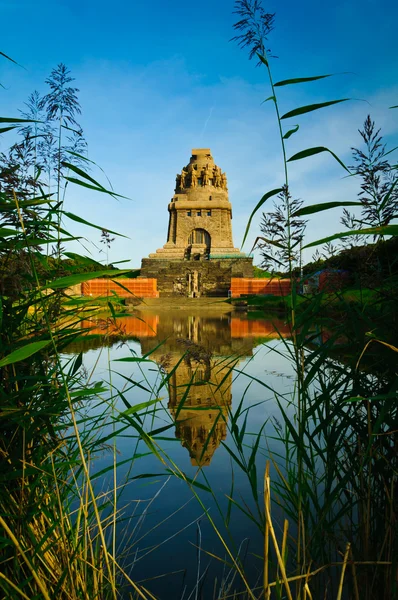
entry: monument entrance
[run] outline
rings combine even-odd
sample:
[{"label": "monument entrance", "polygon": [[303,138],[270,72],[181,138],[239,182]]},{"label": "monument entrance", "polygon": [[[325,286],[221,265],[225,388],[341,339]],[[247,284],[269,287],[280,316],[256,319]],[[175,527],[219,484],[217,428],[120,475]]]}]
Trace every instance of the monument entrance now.
[{"label": "monument entrance", "polygon": [[185,254],[188,259],[192,258],[193,260],[210,259],[211,243],[211,239],[210,235],[206,230],[202,229],[194,229],[189,236],[188,241],[188,245]]}]

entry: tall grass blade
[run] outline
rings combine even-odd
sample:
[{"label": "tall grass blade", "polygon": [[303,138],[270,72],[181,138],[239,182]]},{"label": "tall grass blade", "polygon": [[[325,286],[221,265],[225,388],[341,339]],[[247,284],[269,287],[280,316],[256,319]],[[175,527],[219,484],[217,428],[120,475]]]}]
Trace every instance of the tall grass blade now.
[{"label": "tall grass blade", "polygon": [[342,99],[336,100],[320,103],[309,105],[303,106],[293,110],[286,113],[279,118],[284,119],[289,118],[297,116],[321,109],[322,108],[337,104],[343,102],[348,101],[349,98]]},{"label": "tall grass blade", "polygon": [[338,156],[326,147],[313,147],[315,148],[310,148],[299,152],[294,155],[287,160],[287,162],[291,162],[319,154],[325,152],[327,152],[332,155],[335,159],[347,172],[351,174],[351,173],[344,163],[340,160]]}]

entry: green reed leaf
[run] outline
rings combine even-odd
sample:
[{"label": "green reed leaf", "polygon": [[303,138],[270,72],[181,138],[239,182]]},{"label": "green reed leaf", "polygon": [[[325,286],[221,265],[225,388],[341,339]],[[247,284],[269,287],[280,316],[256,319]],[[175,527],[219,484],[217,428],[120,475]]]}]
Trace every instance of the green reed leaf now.
[{"label": "green reed leaf", "polygon": [[[134,460],[143,457],[149,456],[153,453],[148,452],[147,453],[135,454],[132,458],[131,456],[127,458],[117,462],[116,469],[120,468],[122,465],[130,463]],[[93,480],[104,476],[107,472],[112,471],[116,466],[112,464],[91,475],[91,480]],[[143,474],[135,477],[138,478],[144,478],[145,476],[149,477],[158,476],[162,474],[147,475]],[[125,430],[125,428],[121,428],[117,433],[116,431],[114,436],[112,433],[112,437],[116,437],[116,434],[120,432]]]},{"label": "green reed leaf", "polygon": [[45,340],[43,341],[33,342],[26,345],[12,352],[12,353],[0,360],[0,367],[1,367],[21,361],[29,357],[38,352],[51,343],[51,340]]},{"label": "green reed leaf", "polygon": [[380,210],[383,210],[384,206],[385,207],[389,200],[391,196],[394,189],[398,183],[398,179],[395,179],[390,187],[389,191],[388,192],[380,205]]},{"label": "green reed leaf", "polygon": [[53,202],[55,202],[55,200],[51,199],[52,194],[46,194],[46,195],[35,198],[28,200],[24,200],[19,202],[19,204],[20,208],[24,208],[46,204]]},{"label": "green reed leaf", "polygon": [[309,82],[326,78],[333,76],[335,75],[333,74],[328,74],[324,75],[310,77],[296,78],[283,80],[275,83],[273,87],[279,87],[289,85]]},{"label": "green reed leaf", "polygon": [[296,125],[295,127],[291,129],[283,135],[283,139],[287,139],[291,137],[290,136],[297,132],[299,128],[299,125]]},{"label": "green reed leaf", "polygon": [[262,236],[258,236],[256,239],[255,243],[252,250],[253,250],[259,240],[261,240],[266,243],[282,249],[285,249],[286,247],[287,246],[280,242],[279,242],[276,240],[272,240],[268,238],[266,238]]},{"label": "green reed leaf", "polygon": [[386,225],[388,226],[383,226],[363,229],[359,230],[353,230],[346,232],[337,233],[331,236],[326,237],[306,245],[303,249],[327,243],[334,240],[355,235],[381,235],[398,236],[398,225]]},{"label": "green reed leaf", "polygon": [[[218,413],[210,430],[209,430],[204,444],[199,458],[198,463],[200,465],[204,457],[208,447],[210,441],[211,441],[214,431],[216,431],[217,426],[219,421],[222,414],[221,409],[220,409],[219,413]],[[198,408],[207,408],[208,410],[208,407],[195,407]]]},{"label": "green reed leaf", "polygon": [[80,352],[74,361],[71,371],[71,376],[75,375],[82,365],[83,361],[83,352]]},{"label": "green reed leaf", "polygon": [[287,162],[298,160],[312,156],[323,152],[327,152],[331,154],[340,165],[351,175],[350,171],[337,155],[327,148],[325,147],[313,147],[299,152],[294,155],[287,160]]},{"label": "green reed leaf", "polygon": [[122,412],[121,415],[127,415],[134,414],[143,410],[161,401],[164,398],[156,398],[156,399],[141,403],[132,406],[125,411]]},{"label": "green reed leaf", "polygon": [[100,277],[105,277],[112,278],[131,272],[127,270],[118,271],[106,269],[106,270],[99,271],[93,272],[70,275],[59,278],[51,282],[48,282],[42,289],[60,289],[70,287],[74,285]]},{"label": "green reed leaf", "polygon": [[6,133],[6,132],[14,129],[18,126],[9,126],[11,127],[6,127],[0,128],[0,134]]},{"label": "green reed leaf", "polygon": [[21,67],[23,68],[25,68],[9,56],[4,53],[0,51],[0,55],[2,56],[16,65]]},{"label": "green reed leaf", "polygon": [[129,362],[146,363],[150,363],[154,364],[154,362],[153,360],[149,360],[139,357],[126,357],[118,359],[113,359],[113,362]]},{"label": "green reed leaf", "polygon": [[248,221],[245,232],[241,247],[243,247],[247,237],[251,224],[253,218],[255,214],[262,205],[271,197],[281,192],[283,188],[277,188],[275,189],[270,191],[265,194],[258,203],[252,212]]},{"label": "green reed leaf", "polygon": [[85,182],[73,177],[65,177],[65,180],[75,184],[98,192],[105,193],[112,196],[116,198],[130,199],[129,197],[123,196],[105,188],[101,187],[97,187],[93,185],[86,183]]},{"label": "green reed leaf", "polygon": [[13,229],[6,228],[0,227],[0,237],[5,237],[14,236],[18,234],[19,233],[17,230]]},{"label": "green reed leaf", "polygon": [[61,127],[78,135],[81,136],[81,132],[78,130],[72,128],[64,124],[65,125],[61,125]]},{"label": "green reed leaf", "polygon": [[258,53],[257,54],[256,52],[257,56],[262,63],[268,68],[269,66],[267,59],[262,55]]},{"label": "green reed leaf", "polygon": [[227,496],[228,500],[228,504],[227,511],[225,518],[225,523],[227,528],[230,522],[232,506],[232,501],[234,490],[234,484],[235,486],[234,479],[234,471],[232,463],[231,465],[231,487],[230,491],[229,496]]},{"label": "green reed leaf", "polygon": [[41,121],[29,119],[14,118],[6,117],[0,117],[0,123],[18,123],[16,124],[23,123],[41,123]]},{"label": "green reed leaf", "polygon": [[125,412],[118,415],[124,418],[139,434],[141,439],[147,446],[152,453],[165,465],[165,462],[158,449],[151,437],[147,434],[139,423],[131,416]]},{"label": "green reed leaf", "polygon": [[[126,376],[121,373],[115,371],[115,373],[130,383],[131,383],[131,390],[135,387],[137,387],[148,393],[152,393],[152,390],[148,387],[143,386],[140,382],[134,380]],[[127,407],[127,408],[131,408],[132,405],[127,401],[120,391],[119,390],[119,394],[123,401]]]},{"label": "green reed leaf", "polygon": [[242,507],[239,503],[230,496],[226,495],[226,497],[230,503],[232,503],[237,508],[258,527],[260,527],[260,529],[263,533],[263,530],[260,523],[256,520],[250,512]]},{"label": "green reed leaf", "polygon": [[225,448],[232,458],[235,463],[238,464],[238,465],[243,472],[246,472],[246,468],[243,464],[242,462],[230,448],[222,441],[221,443]]},{"label": "green reed leaf", "polygon": [[95,388],[87,388],[74,391],[70,391],[70,397],[73,398],[80,398],[89,397],[100,394],[100,393],[104,393],[108,391],[108,388],[104,387],[99,387]]},{"label": "green reed leaf", "polygon": [[331,209],[337,207],[356,206],[360,206],[363,204],[360,202],[341,202],[337,201],[335,202],[329,202],[312,205],[307,207],[303,207],[291,214],[291,217],[296,217],[313,214],[319,212]]},{"label": "green reed leaf", "polygon": [[94,161],[81,154],[68,150],[67,149],[66,153],[76,157],[77,158],[86,162],[92,164],[96,167],[103,173],[107,180],[112,190],[113,187],[111,183],[111,182],[103,169]]},{"label": "green reed leaf", "polygon": [[64,161],[60,164],[65,167],[79,175],[79,176],[84,178],[88,180],[95,185],[105,191],[106,189],[98,182],[84,171],[75,165],[71,163]]},{"label": "green reed leaf", "polygon": [[129,237],[119,233],[101,226],[96,225],[87,221],[81,217],[72,213],[67,211],[63,211],[63,215],[67,216],[69,218],[74,221],[91,227],[97,229],[101,231],[106,231],[114,235],[128,239],[128,238]]},{"label": "green reed leaf", "polygon": [[265,259],[266,258],[271,261],[275,262],[281,266],[283,267],[284,265],[282,261],[280,261],[274,257],[270,255],[263,252],[262,251],[262,255]]},{"label": "green reed leaf", "polygon": [[175,437],[171,438],[168,438],[159,436],[159,434],[164,432],[170,429],[175,427],[175,423],[170,423],[170,424],[160,427],[150,431],[148,434],[149,435],[155,439],[155,435],[157,440],[164,439],[162,440],[173,441],[177,441]]},{"label": "green reed leaf", "polygon": [[73,260],[77,263],[83,265],[94,265],[100,268],[104,265],[89,257],[85,256],[72,252],[64,252],[64,255],[69,258]]},{"label": "green reed leaf", "polygon": [[173,471],[170,469],[166,469],[167,472],[188,483],[193,486],[203,490],[207,492],[211,493],[212,491],[209,487],[189,477],[188,476],[177,471]]},{"label": "green reed leaf", "polygon": [[398,149],[398,146],[396,146],[392,148],[388,151],[383,154],[384,157],[394,152]]},{"label": "green reed leaf", "polygon": [[262,104],[266,103],[266,102],[271,100],[275,102],[276,104],[276,97],[273,95],[270,96],[262,102]]},{"label": "green reed leaf", "polygon": [[[178,418],[180,413],[184,406],[185,402],[187,399],[189,395],[191,388],[193,384],[194,377],[194,373],[193,372],[190,381],[185,384],[185,389],[183,394],[179,400],[176,411],[175,410],[174,421],[177,423]],[[183,357],[186,355],[185,353]]]},{"label": "green reed leaf", "polygon": [[115,319],[116,319],[116,313],[114,308],[112,302],[107,302],[109,310],[111,311],[112,318]]},{"label": "green reed leaf", "polygon": [[319,103],[303,106],[288,112],[283,115],[280,119],[285,119],[304,114],[310,112],[314,111],[336,104],[350,100],[346,98],[342,99]]},{"label": "green reed leaf", "polygon": [[[130,199],[115,193],[112,189],[108,190],[101,184],[77,166],[63,160],[62,164],[66,167],[74,172],[80,176],[90,181],[104,192],[114,196],[123,198]],[[83,159],[97,166],[95,162],[88,159],[81,155],[76,153],[70,152],[70,154],[75,156],[81,159]],[[112,184],[101,167],[98,167],[104,174],[111,188],[112,188]]]},{"label": "green reed leaf", "polygon": [[389,109],[394,109],[398,108],[398,105],[393,105],[395,106],[390,106]]},{"label": "green reed leaf", "polygon": [[[169,380],[171,379],[181,363],[184,359],[185,355],[184,353],[179,359],[172,369],[162,378],[162,381],[158,389],[158,392],[164,387],[168,384]],[[164,344],[166,340],[162,340],[155,348],[151,350],[142,357],[146,357],[151,355],[150,354],[154,353],[160,347]]]},{"label": "green reed leaf", "polygon": [[[122,284],[116,280],[114,280],[114,283],[120,287],[120,288],[124,290],[132,296],[136,298],[138,297],[132,292],[132,291]],[[130,272],[131,274],[131,271]]]},{"label": "green reed leaf", "polygon": [[[47,199],[43,199],[41,200],[37,199],[33,199],[29,201],[23,201],[19,202],[20,208],[26,208],[32,206],[37,206],[47,204],[53,200]],[[15,211],[15,204],[8,202],[0,202],[0,212],[6,212],[10,213]],[[37,222],[41,224],[46,220],[41,220]],[[54,226],[55,229],[55,223]]]},{"label": "green reed leaf", "polygon": [[262,425],[260,429],[260,430],[256,436],[256,439],[254,445],[252,446],[252,450],[249,458],[248,467],[249,472],[255,464],[255,461],[259,445],[261,439],[262,433],[267,422],[265,421]]}]

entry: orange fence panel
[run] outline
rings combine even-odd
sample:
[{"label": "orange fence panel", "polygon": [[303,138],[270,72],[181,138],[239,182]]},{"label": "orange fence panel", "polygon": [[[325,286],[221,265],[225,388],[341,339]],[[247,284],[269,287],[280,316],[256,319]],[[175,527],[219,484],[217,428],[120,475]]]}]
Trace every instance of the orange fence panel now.
[{"label": "orange fence panel", "polygon": [[82,329],[89,329],[88,333],[92,335],[125,336],[129,336],[141,338],[146,337],[155,337],[157,333],[157,328],[159,321],[158,315],[146,315],[144,319],[140,319],[133,316],[129,317],[118,317],[115,322],[113,319],[92,318],[81,322]]},{"label": "orange fence panel", "polygon": [[289,337],[291,333],[289,325],[284,320],[278,319],[274,319],[271,321],[266,321],[243,319],[236,317],[231,317],[231,337],[234,338],[261,337],[272,338]]},{"label": "orange fence panel", "polygon": [[112,296],[115,292],[119,297],[126,298],[134,296],[141,298],[156,298],[160,296],[157,290],[157,280],[143,278],[141,279],[120,279],[116,280],[122,285],[120,285],[109,279],[95,279],[82,283],[81,288],[82,295],[87,296]]},{"label": "orange fence panel", "polygon": [[257,295],[264,295],[285,296],[289,294],[291,289],[291,283],[290,279],[268,279],[246,278],[231,278],[231,297],[237,297],[254,294]]}]

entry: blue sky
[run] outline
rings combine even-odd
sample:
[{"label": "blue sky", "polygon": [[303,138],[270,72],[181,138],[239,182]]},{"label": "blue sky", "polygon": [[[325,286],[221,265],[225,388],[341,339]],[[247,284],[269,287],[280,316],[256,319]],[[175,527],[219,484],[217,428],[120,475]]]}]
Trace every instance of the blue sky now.
[{"label": "blue sky", "polygon": [[[240,246],[250,212],[265,192],[283,184],[283,166],[275,116],[270,103],[260,104],[270,95],[265,70],[248,60],[247,52],[230,42],[237,17],[232,14],[234,2],[223,0],[188,3],[179,0],[140,2],[90,0],[18,1],[0,1],[0,13],[3,24],[0,50],[24,65],[24,70],[4,60],[0,60],[0,80],[6,89],[0,89],[1,115],[16,116],[33,89],[46,93],[44,81],[56,64],[65,62],[76,79],[82,111],[81,121],[89,147],[89,157],[104,169],[116,191],[132,199],[118,201],[106,196],[69,188],[65,207],[92,222],[125,234],[129,239],[117,238],[110,251],[110,261],[128,259],[137,268],[142,258],[166,243],[168,214],[167,205],[173,193],[176,173],[188,162],[193,147],[210,147],[215,160],[227,173],[233,212],[234,245]],[[275,80],[329,73],[349,72],[320,82],[280,88],[280,104],[283,112],[299,106],[339,98],[356,99],[285,122],[287,127],[300,123],[300,131],[288,140],[288,155],[311,146],[327,146],[350,165],[350,147],[360,145],[358,130],[369,113],[381,129],[389,148],[398,145],[398,112],[387,108],[398,103],[396,24],[398,20],[398,3],[391,0],[337,0],[332,3],[287,1],[263,3],[266,10],[276,13],[275,27],[268,44],[277,57],[272,64]],[[344,178],[344,172],[327,154],[293,163],[290,169],[291,193],[306,203],[356,200],[360,181]],[[341,230],[339,208],[312,218],[306,233],[308,242]],[[99,232],[70,224],[74,232],[87,237],[86,248],[98,259]],[[259,233],[260,214],[255,218],[245,250]],[[12,137],[0,136],[0,151],[6,149]]]}]

